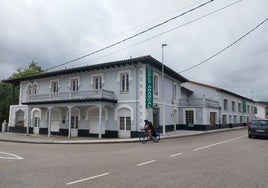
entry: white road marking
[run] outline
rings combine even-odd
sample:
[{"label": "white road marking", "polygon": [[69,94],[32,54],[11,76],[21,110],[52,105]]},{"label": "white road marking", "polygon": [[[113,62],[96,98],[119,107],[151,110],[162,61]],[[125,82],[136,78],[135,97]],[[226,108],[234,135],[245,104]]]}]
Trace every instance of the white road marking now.
[{"label": "white road marking", "polygon": [[155,162],[156,162],[156,160],[153,160],[145,162],[138,164],[136,165],[139,166],[140,166],[148,164]]},{"label": "white road marking", "polygon": [[78,180],[72,182],[66,183],[66,185],[70,185],[78,183],[85,181],[91,180],[94,179],[104,176],[108,175],[110,173],[105,173],[103,174],[102,174],[90,177]]},{"label": "white road marking", "polygon": [[184,154],[182,153],[179,153],[171,155],[168,157],[174,157]]},{"label": "white road marking", "polygon": [[[20,160],[24,159],[24,158],[17,155],[11,153],[3,152],[0,151],[0,158],[3,159],[9,159],[16,160]],[[1,156],[1,154],[6,155],[8,156]]]},{"label": "white road marking", "polygon": [[191,151],[196,151],[204,149],[218,145],[228,142],[239,139],[248,135],[243,135],[245,136],[242,136],[234,138],[220,142],[212,144],[198,148],[197,148]]}]

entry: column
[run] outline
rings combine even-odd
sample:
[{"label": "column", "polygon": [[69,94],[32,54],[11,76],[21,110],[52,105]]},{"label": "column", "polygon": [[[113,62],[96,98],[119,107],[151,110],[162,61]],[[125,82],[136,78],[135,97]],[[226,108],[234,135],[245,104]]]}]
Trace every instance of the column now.
[{"label": "column", "polygon": [[98,138],[101,139],[102,137],[102,104],[100,104],[98,105],[99,111],[99,134]]},{"label": "column", "polygon": [[[27,128],[26,131],[28,137],[29,135],[29,128],[32,121],[30,120],[32,119],[31,114],[31,108],[28,108],[28,113],[27,111],[28,115],[27,118],[28,116],[27,121]],[[26,112],[25,111],[25,113],[26,113]]]},{"label": "column", "polygon": [[48,107],[48,137],[52,136],[51,135],[51,111],[53,107]]},{"label": "column", "polygon": [[68,123],[69,127],[68,125],[68,138],[71,139],[71,115],[73,114],[71,114],[73,106],[69,106],[67,107],[68,109],[68,121],[69,119]]}]

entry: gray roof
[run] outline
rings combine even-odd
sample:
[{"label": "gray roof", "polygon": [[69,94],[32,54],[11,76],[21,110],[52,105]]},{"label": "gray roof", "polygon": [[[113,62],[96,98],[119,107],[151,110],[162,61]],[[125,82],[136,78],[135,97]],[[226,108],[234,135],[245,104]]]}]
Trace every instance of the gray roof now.
[{"label": "gray roof", "polygon": [[[49,72],[44,72],[32,75],[19,78],[12,78],[4,80],[2,80],[2,82],[15,84],[19,84],[21,81],[38,79],[43,78],[55,76],[71,74],[76,73],[85,72],[94,70],[98,70],[106,68],[113,68],[123,66],[140,63],[148,64],[152,66],[157,69],[162,70],[162,63],[157,60],[149,55],[148,56],[144,56],[140,57],[117,61],[99,64],[81,67],[78,67],[70,69],[66,69],[57,71]],[[188,80],[170,68],[164,65],[164,73],[180,81],[181,82],[187,82]]]}]

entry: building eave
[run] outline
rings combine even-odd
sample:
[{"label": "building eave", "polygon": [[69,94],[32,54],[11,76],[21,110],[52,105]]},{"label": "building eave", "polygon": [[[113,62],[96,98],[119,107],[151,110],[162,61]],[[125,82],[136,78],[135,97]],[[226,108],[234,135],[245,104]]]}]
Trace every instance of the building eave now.
[{"label": "building eave", "polygon": [[[18,84],[22,81],[40,79],[50,77],[59,76],[78,73],[91,71],[103,69],[107,68],[111,68],[129,65],[140,63],[150,64],[151,65],[156,68],[160,70],[162,69],[162,63],[155,59],[149,55],[145,56],[123,60],[115,61],[111,62],[92,65],[88,66],[78,67],[70,69],[66,69],[57,71],[48,72],[44,72],[33,75],[28,76],[19,78],[14,78],[3,80],[1,81],[5,83]],[[187,82],[188,80],[170,68],[164,65],[164,72],[170,76],[178,80],[183,83],[183,82]]]}]

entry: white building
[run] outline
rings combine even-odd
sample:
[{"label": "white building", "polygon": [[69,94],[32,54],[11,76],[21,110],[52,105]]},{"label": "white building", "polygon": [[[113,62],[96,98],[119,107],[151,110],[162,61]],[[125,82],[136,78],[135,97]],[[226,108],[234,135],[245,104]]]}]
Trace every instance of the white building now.
[{"label": "white building", "polygon": [[178,129],[182,129],[187,128],[198,130],[208,130],[218,128],[240,126],[247,125],[245,124],[255,117],[256,110],[255,102],[252,100],[239,95],[224,89],[192,81],[190,81],[182,84],[182,96],[180,100],[180,120]]},{"label": "white building", "polygon": [[257,109],[256,115],[255,113],[256,118],[264,119],[267,118],[266,113],[266,106],[268,106],[260,102],[256,102],[255,105]]},{"label": "white building", "polygon": [[164,123],[164,131],[171,131],[176,129],[176,125],[179,124],[179,100],[181,96],[181,83],[186,82],[186,79],[168,67],[164,66],[164,80],[162,80],[162,64],[158,61],[150,56],[142,57],[119,61],[51,72],[45,72],[30,76],[5,80],[3,82],[20,85],[20,97],[19,104],[10,106],[9,132],[23,132],[29,134],[59,134],[71,136],[95,136],[100,138],[105,137],[135,137],[143,125],[143,120],[146,119],[153,121],[154,125],[162,128]]}]

